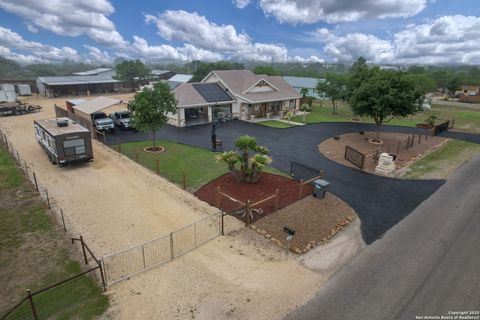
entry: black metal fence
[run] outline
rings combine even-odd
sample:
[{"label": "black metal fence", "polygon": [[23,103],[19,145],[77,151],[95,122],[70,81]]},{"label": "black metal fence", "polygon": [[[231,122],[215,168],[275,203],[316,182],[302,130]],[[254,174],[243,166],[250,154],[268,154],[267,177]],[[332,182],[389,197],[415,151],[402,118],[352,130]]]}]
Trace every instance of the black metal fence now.
[{"label": "black metal fence", "polygon": [[450,121],[446,121],[440,124],[435,126],[434,131],[434,135],[436,135],[440,134],[440,133],[448,130],[450,125]]},{"label": "black metal fence", "polygon": [[322,171],[300,163],[294,161],[290,161],[290,174],[294,179],[299,180],[308,180],[318,176]]},{"label": "black metal fence", "polygon": [[365,160],[365,155],[362,153],[351,147],[347,146],[345,148],[345,153],[344,158],[359,168],[362,169],[364,168]]}]

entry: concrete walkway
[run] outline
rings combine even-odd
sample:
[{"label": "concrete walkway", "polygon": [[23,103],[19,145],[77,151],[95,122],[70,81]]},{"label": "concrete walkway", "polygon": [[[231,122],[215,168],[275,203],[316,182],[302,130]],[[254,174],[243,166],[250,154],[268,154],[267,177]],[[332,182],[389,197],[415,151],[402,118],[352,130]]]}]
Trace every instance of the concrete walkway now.
[{"label": "concrete walkway", "polygon": [[451,311],[480,311],[480,196],[480,155],[466,164],[455,174],[435,193],[411,214],[388,232],[384,237],[366,248],[363,252],[329,280],[327,284],[310,302],[291,313],[286,319],[310,320],[319,319],[329,320],[340,319],[344,320],[371,319],[411,320],[419,316],[449,316]]},{"label": "concrete walkway", "polygon": [[[217,138],[223,141],[225,150],[235,149],[233,143],[237,136],[248,134],[256,137],[259,144],[268,147],[274,160],[272,166],[289,173],[290,167],[290,161],[295,161],[317,169],[323,169],[326,175],[326,179],[331,182],[329,191],[338,196],[354,208],[361,220],[362,235],[364,240],[367,244],[371,243],[404,218],[441,186],[445,182],[441,180],[413,180],[397,179],[372,175],[365,172],[341,165],[321,155],[318,150],[318,144],[328,138],[350,132],[375,130],[374,125],[359,123],[321,123],[282,129],[274,128],[236,120],[220,124],[217,130]],[[164,126],[155,136],[160,139],[164,139],[200,147],[211,148],[210,141],[211,125],[207,124],[183,128]],[[151,135],[132,131],[123,131],[117,130],[116,134],[107,136],[107,143],[116,144],[118,139],[123,142],[151,140]],[[457,138],[480,143],[480,135],[446,132],[441,136]],[[395,126],[385,126],[383,130],[410,133],[416,133],[420,129]]]}]

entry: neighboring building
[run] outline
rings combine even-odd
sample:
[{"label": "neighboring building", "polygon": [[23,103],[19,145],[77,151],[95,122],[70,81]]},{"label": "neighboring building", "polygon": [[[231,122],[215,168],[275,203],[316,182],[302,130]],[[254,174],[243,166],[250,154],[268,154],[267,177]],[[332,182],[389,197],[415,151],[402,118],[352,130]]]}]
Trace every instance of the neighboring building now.
[{"label": "neighboring building", "polygon": [[175,89],[178,86],[184,83],[186,83],[190,81],[193,76],[194,75],[181,74],[177,74],[167,80],[167,84],[169,85],[171,90]]},{"label": "neighboring building", "polygon": [[316,89],[318,82],[323,82],[326,80],[324,79],[317,78],[299,77],[287,76],[283,76],[283,79],[289,83],[298,93],[305,87],[308,91],[307,96],[310,96],[319,99],[326,98],[322,96],[321,96],[317,93]]},{"label": "neighboring building", "polygon": [[478,85],[462,85],[461,87],[461,91],[464,95],[471,96],[475,96],[480,95],[480,86]]},{"label": "neighboring building", "polygon": [[298,110],[301,95],[285,81],[282,77],[276,76],[255,75],[250,70],[222,70],[210,72],[200,83],[184,83],[173,90],[178,101],[177,107],[179,111],[175,114],[169,114],[170,123],[177,126],[186,126],[201,123],[211,122],[213,118],[223,115],[233,118],[239,118],[243,120],[251,120],[262,118],[280,117],[290,110]]},{"label": "neighboring building", "polygon": [[176,73],[168,70],[152,70],[151,73],[153,79],[163,80],[167,80],[174,76],[175,74]]},{"label": "neighboring building", "polygon": [[95,69],[83,72],[78,72],[71,76],[61,76],[41,77],[37,78],[36,82],[39,94],[48,97],[55,97],[61,95],[86,95],[104,93],[111,93],[115,92],[122,87],[121,81],[115,80],[114,77],[115,73],[112,69],[104,68]]}]

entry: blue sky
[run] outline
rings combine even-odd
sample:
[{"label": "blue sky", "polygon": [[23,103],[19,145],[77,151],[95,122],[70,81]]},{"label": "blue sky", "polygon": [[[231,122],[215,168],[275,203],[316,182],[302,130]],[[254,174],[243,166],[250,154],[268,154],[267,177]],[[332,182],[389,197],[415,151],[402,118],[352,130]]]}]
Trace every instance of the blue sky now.
[{"label": "blue sky", "polygon": [[480,8],[477,0],[235,0],[120,1],[100,0],[51,0],[44,3],[30,0],[0,0],[0,55],[22,63],[62,61],[66,58],[78,61],[110,63],[117,57],[140,59],[149,62],[179,62],[194,59],[209,61],[224,59],[269,62],[351,62],[361,55],[371,62],[381,64],[480,64]]}]

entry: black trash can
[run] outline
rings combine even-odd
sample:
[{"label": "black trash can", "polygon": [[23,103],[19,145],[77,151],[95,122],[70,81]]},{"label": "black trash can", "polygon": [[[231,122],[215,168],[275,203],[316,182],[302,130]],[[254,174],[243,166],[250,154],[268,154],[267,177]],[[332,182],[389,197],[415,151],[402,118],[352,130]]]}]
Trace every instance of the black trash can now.
[{"label": "black trash can", "polygon": [[316,197],[320,199],[323,199],[327,190],[327,188],[330,183],[327,181],[321,179],[313,180],[314,190],[313,194],[315,198]]}]

